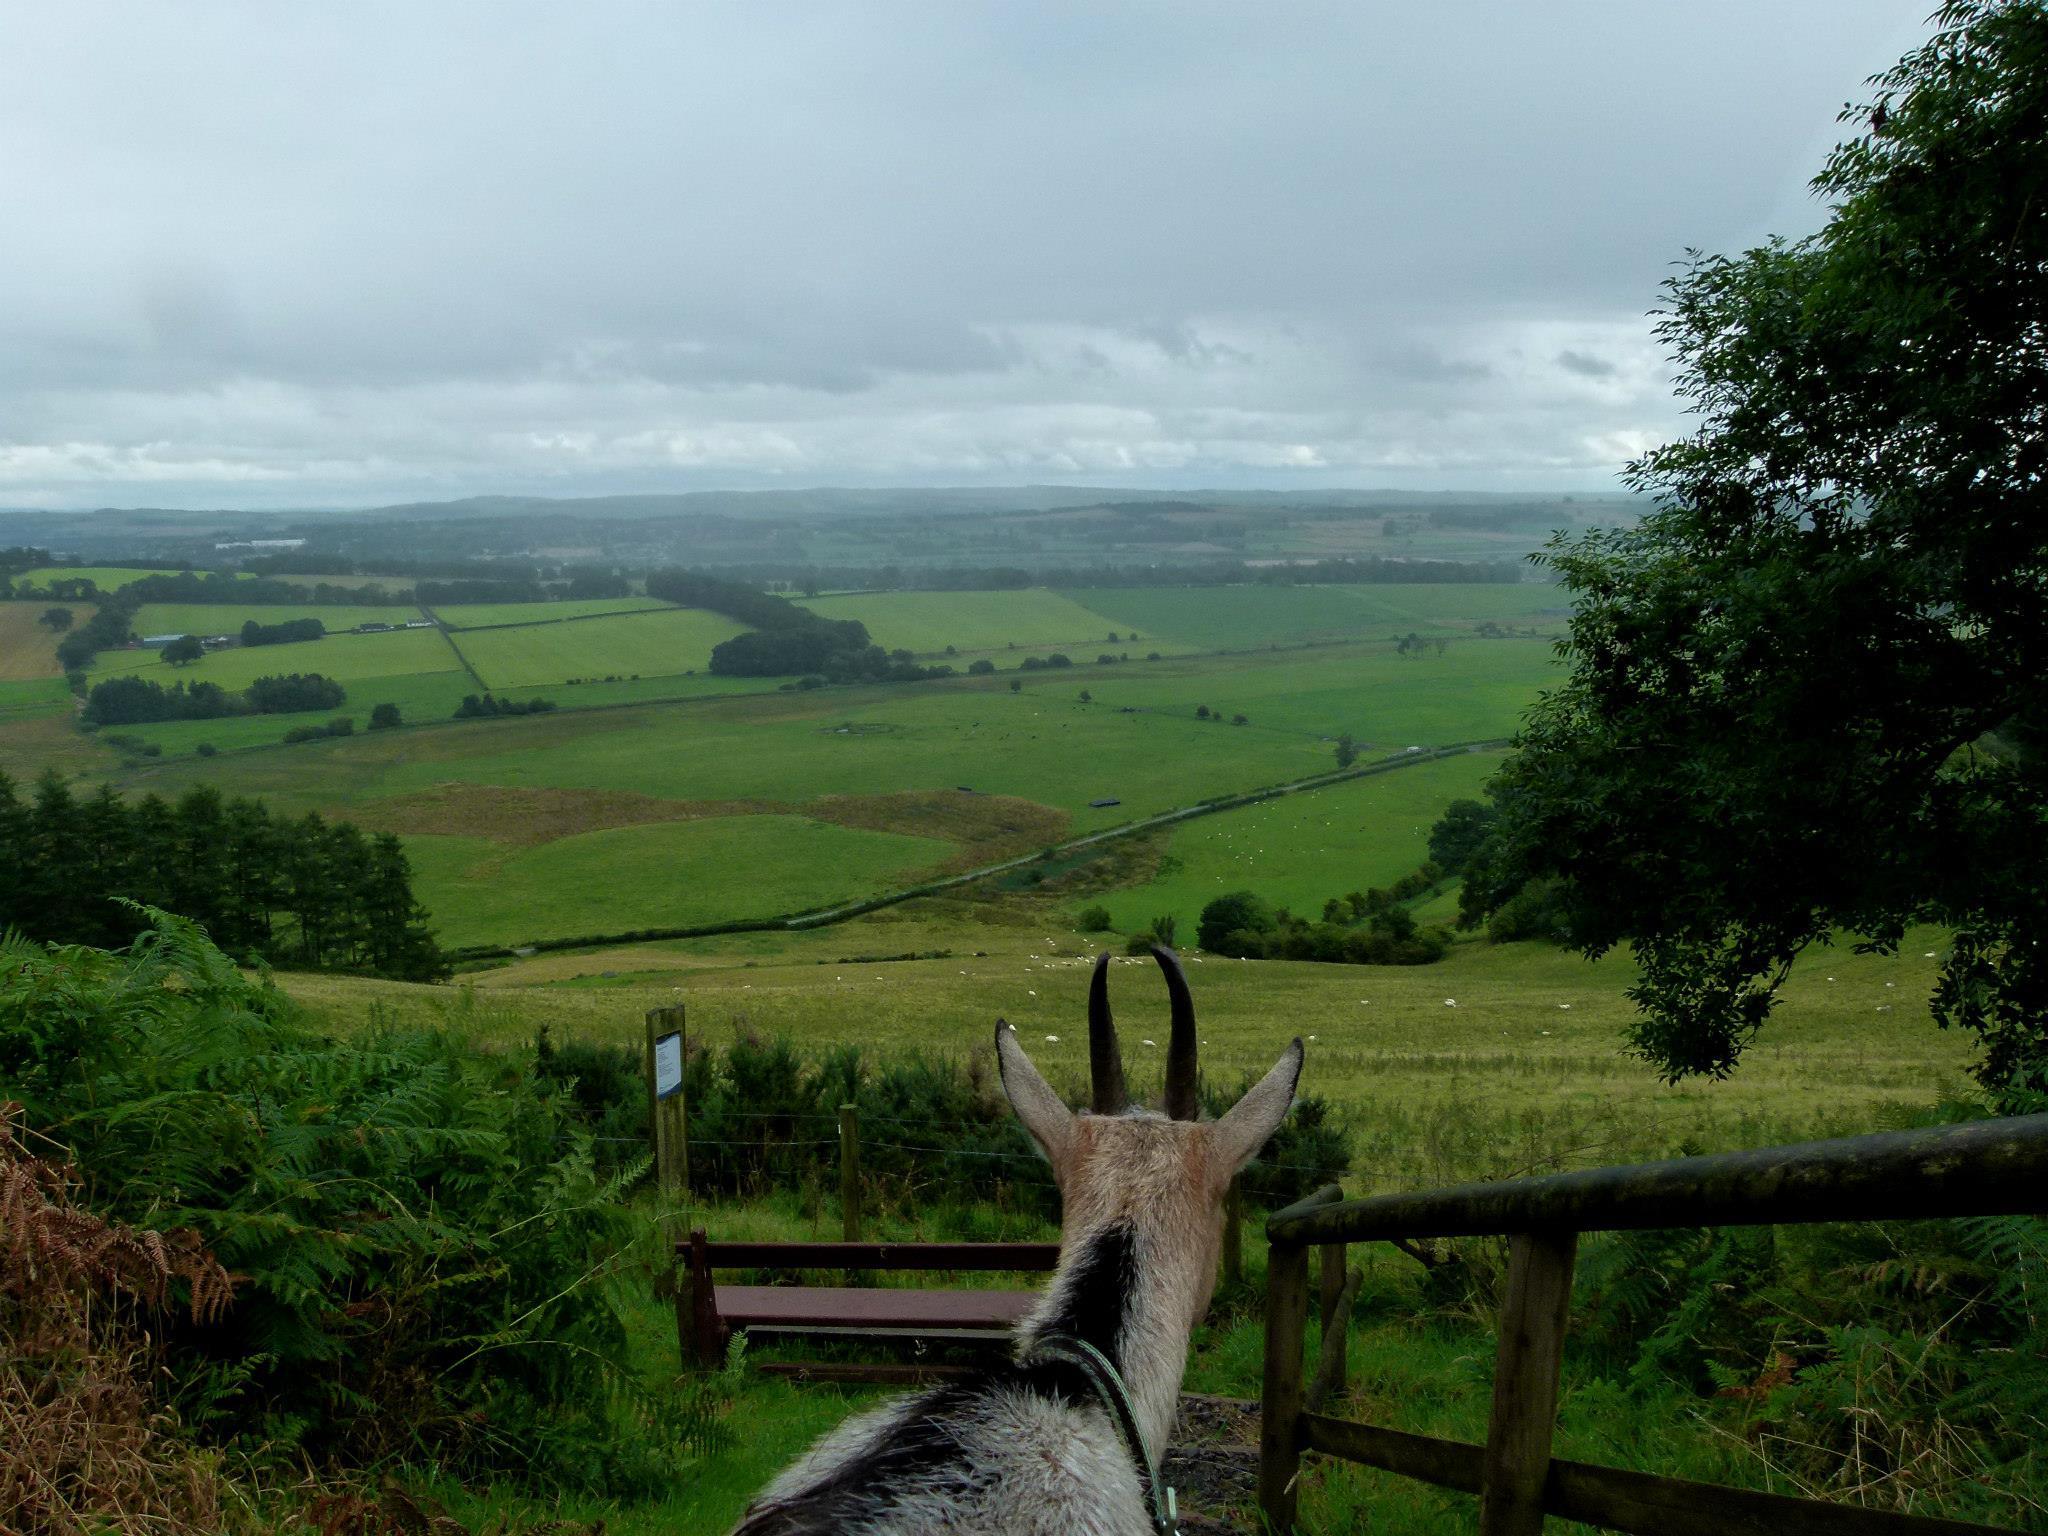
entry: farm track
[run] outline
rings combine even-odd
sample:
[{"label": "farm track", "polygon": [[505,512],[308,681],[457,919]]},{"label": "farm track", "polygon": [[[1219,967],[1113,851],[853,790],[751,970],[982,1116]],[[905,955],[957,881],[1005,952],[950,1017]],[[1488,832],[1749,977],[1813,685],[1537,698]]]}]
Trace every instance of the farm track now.
[{"label": "farm track", "polygon": [[513,958],[536,953],[598,948],[624,943],[705,937],[736,933],[774,931],[798,932],[837,924],[886,907],[964,887],[1046,859],[1111,843],[1210,815],[1459,756],[1504,748],[1509,740],[1496,738],[1403,752],[1374,762],[1223,796],[1056,843],[1036,851],[834,907],[735,922],[539,941],[526,945],[474,946],[450,952],[457,961]]}]

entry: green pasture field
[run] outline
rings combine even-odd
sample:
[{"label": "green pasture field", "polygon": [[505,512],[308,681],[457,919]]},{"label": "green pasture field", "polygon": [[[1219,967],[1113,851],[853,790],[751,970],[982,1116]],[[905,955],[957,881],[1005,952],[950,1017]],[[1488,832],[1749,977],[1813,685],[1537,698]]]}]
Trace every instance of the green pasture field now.
[{"label": "green pasture field", "polygon": [[671,676],[708,669],[714,645],[741,632],[743,626],[727,617],[701,610],[670,609],[563,623],[465,632],[454,644],[467,663],[492,690],[563,683],[570,677]]},{"label": "green pasture field", "polygon": [[[1322,741],[1349,731],[1364,751],[1379,752],[1507,736],[1540,689],[1562,680],[1549,641],[1453,639],[1445,652],[1402,657],[1388,644],[1132,666],[1079,668],[1061,675],[1073,689],[1088,688],[1098,709],[1129,708],[1192,717],[1203,704],[1227,722],[1211,729],[1244,733],[1281,732]],[[1240,712],[1248,718],[1244,728],[1226,723]]]},{"label": "green pasture field", "polygon": [[[479,806],[498,790],[553,791],[570,825],[590,797],[622,792],[713,812],[733,800],[799,812],[823,796],[892,796],[907,791],[1011,796],[1049,808],[1073,836],[1230,794],[1325,772],[1336,766],[1327,737],[1347,728],[1401,744],[1505,736],[1541,681],[1548,660],[1538,642],[1473,642],[1442,657],[1410,662],[1372,649],[1177,661],[1034,675],[1014,694],[1004,678],[729,697],[436,726],[194,761],[188,757],[122,769],[122,787],[174,793],[194,781],[268,798],[277,808],[380,818],[381,803],[454,784],[471,786]],[[492,881],[441,884],[428,903],[450,932],[510,941],[624,930],[575,920],[550,893],[546,869],[522,862],[505,866]],[[763,888],[816,888],[809,872],[778,867],[796,849],[766,832],[759,854],[732,866]],[[173,749],[274,740],[282,731],[230,721],[233,731],[184,725],[144,728]],[[1304,864],[1294,879],[1321,899],[1358,886],[1355,843],[1320,867]],[[1198,694],[1253,715],[1248,727],[1197,721],[1188,699]],[[532,630],[487,631],[473,639],[599,629],[642,621],[604,618]],[[279,653],[372,645],[399,637],[383,635],[262,649]],[[431,818],[403,820],[396,829],[414,834],[473,833],[472,821],[444,827]],[[523,922],[507,933],[482,932],[524,905],[562,927]],[[363,724],[378,690],[353,680],[346,712]],[[1376,861],[1398,874],[1418,861],[1405,830],[1394,853]],[[1113,906],[1147,920],[1155,894]],[[538,689],[567,707],[582,687]],[[431,718],[431,711],[400,701],[409,722]],[[1079,701],[1082,684],[1093,685],[1096,702]]]},{"label": "green pasture field", "polygon": [[42,599],[22,601],[0,601],[0,682],[55,678],[62,675],[55,649],[62,636],[39,623],[40,615],[53,606],[62,606],[72,611],[75,626],[81,626],[96,614],[96,604],[77,602],[54,603]]},{"label": "green pasture field", "polygon": [[367,635],[341,634],[317,640],[245,648],[236,646],[210,652],[194,663],[179,665],[165,663],[156,649],[101,652],[89,673],[95,682],[113,675],[140,674],[167,686],[176,681],[208,681],[230,690],[243,689],[260,676],[315,672],[348,685],[367,680],[450,671],[460,664],[445,638],[435,630],[405,630]]},{"label": "green pasture field", "polygon": [[[797,806],[827,794],[869,795],[966,786],[985,793],[1013,795],[1074,812],[1078,831],[1103,827],[1254,785],[1285,780],[1330,767],[1327,751],[1296,739],[1203,725],[1190,718],[1122,714],[1076,702],[1066,689],[1018,692],[959,682],[715,698],[685,703],[477,722],[325,746],[326,761],[283,765],[251,756],[232,765],[185,765],[175,770],[296,805],[361,803],[457,780],[476,784],[634,793],[684,801],[762,800]],[[1088,812],[1088,800],[1120,796],[1120,807]]]},{"label": "green pasture field", "polygon": [[327,605],[146,604],[138,610],[133,627],[139,635],[172,634],[223,635],[238,636],[243,624],[251,620],[267,626],[299,619],[317,619],[331,632],[345,632],[360,624],[374,622],[401,624],[421,617],[418,608],[407,606],[369,607]]},{"label": "green pasture field", "polygon": [[[297,586],[310,588],[322,585],[338,587],[355,587],[378,586],[388,590],[410,589],[418,577],[390,574],[324,573],[301,574],[297,573],[263,573],[263,579],[278,581]],[[240,573],[247,576],[256,573]]]},{"label": "green pasture field", "polygon": [[1327,899],[1395,882],[1426,860],[1429,829],[1451,799],[1476,797],[1502,760],[1499,753],[1477,753],[1426,763],[1189,821],[1172,830],[1158,874],[1148,884],[1078,900],[1072,908],[1100,903],[1110,911],[1118,932],[1138,932],[1156,916],[1172,914],[1184,939],[1191,940],[1203,905],[1228,891],[1251,890],[1273,905],[1314,920]]},{"label": "green pasture field", "polygon": [[91,580],[100,591],[116,591],[136,581],[152,575],[182,575],[180,569],[166,568],[87,567],[46,567],[25,572],[15,578],[17,583],[46,586],[53,580]]},{"label": "green pasture field", "polygon": [[777,693],[782,679],[722,676],[699,670],[695,675],[622,677],[606,683],[601,677],[572,683],[550,683],[492,690],[497,698],[517,702],[537,698],[552,700],[562,709],[606,709],[648,703]]},{"label": "green pasture field", "polygon": [[0,681],[0,724],[66,713],[72,706],[72,697],[64,680],[60,677],[12,679]]},{"label": "green pasture field", "polygon": [[670,610],[672,605],[650,597],[617,598],[435,606],[435,616],[449,628],[461,630],[490,626],[541,623],[606,615]]},{"label": "green pasture field", "polygon": [[910,871],[946,858],[953,845],[936,839],[842,827],[797,816],[761,815],[711,818],[596,831],[514,851],[480,838],[424,836],[406,839],[418,896],[433,913],[442,943],[453,946],[573,934],[718,923],[852,900],[901,882]]},{"label": "green pasture field", "polygon": [[[1308,1054],[1303,1090],[1326,1097],[1359,1138],[1352,1192],[1407,1188],[1547,1166],[1587,1166],[1667,1155],[1683,1140],[1713,1151],[1879,1127],[1887,1116],[1968,1091],[1969,1039],[1934,1027],[1926,1007],[1944,937],[1914,929],[1897,957],[1854,954],[1846,944],[1802,957],[1785,986],[1780,1006],[1730,1079],[1668,1085],[1623,1049],[1634,963],[1623,953],[1593,963],[1547,946],[1460,940],[1443,963],[1417,967],[1351,966],[1187,956],[1208,1076],[1228,1084],[1266,1069],[1291,1036],[1302,1035]],[[808,1054],[855,1043],[879,1053],[986,1053],[998,1018],[1009,1020],[1056,1085],[1078,1097],[1087,1073],[1085,994],[1095,953],[1113,951],[1112,996],[1135,1094],[1158,1096],[1166,1032],[1165,992],[1150,959],[1125,959],[1114,936],[1088,937],[1022,911],[931,901],[804,933],[751,934],[575,954],[547,954],[436,986],[287,973],[278,982],[332,1027],[359,1027],[371,1012],[410,1023],[439,1023],[512,1046],[545,1024],[559,1036],[635,1043],[647,1008],[683,1001],[697,1037],[725,1043],[737,1027],[789,1038]],[[950,949],[950,958],[890,962],[856,958]]]},{"label": "green pasture field", "polygon": [[[338,708],[324,712],[235,716],[211,720],[179,721],[121,727],[122,731],[158,745],[170,756],[191,755],[202,742],[224,753],[277,746],[289,730],[343,716],[352,718],[358,731],[366,730],[371,712],[378,703],[396,704],[407,726],[449,721],[463,696],[477,692],[476,683],[463,671],[358,678],[345,683],[347,698]],[[294,744],[286,753],[295,765],[309,744]]]},{"label": "green pasture field", "polygon": [[1062,594],[1105,617],[1114,614],[1150,635],[1157,634],[1198,650],[1237,650],[1319,641],[1386,637],[1413,632],[1432,634],[1464,633],[1483,620],[1548,631],[1561,628],[1567,601],[1561,590],[1548,584],[1380,584],[1347,586],[1078,589]]},{"label": "green pasture field", "polygon": [[[1066,595],[1042,588],[1009,591],[870,593],[804,599],[803,605],[830,619],[855,619],[866,625],[875,643],[887,649],[906,649],[923,656],[942,655],[949,644],[967,658],[988,654],[1006,669],[1029,654],[1062,651],[1078,662],[1091,662],[1101,653],[1187,650],[1186,644],[1155,635],[1140,621],[1127,621]],[[1138,623],[1145,639],[1131,639],[1133,623]],[[1106,639],[1112,629],[1121,637],[1116,643]]]}]

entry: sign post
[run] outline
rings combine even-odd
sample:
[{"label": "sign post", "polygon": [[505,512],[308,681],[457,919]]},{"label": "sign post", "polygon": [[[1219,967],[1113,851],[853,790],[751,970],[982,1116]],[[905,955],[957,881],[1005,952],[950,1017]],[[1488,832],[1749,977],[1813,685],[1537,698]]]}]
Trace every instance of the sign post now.
[{"label": "sign post", "polygon": [[682,1005],[653,1009],[646,1014],[650,1141],[656,1165],[658,1188],[664,1196],[672,1196],[688,1192],[688,1170],[684,1076],[685,1013]]}]

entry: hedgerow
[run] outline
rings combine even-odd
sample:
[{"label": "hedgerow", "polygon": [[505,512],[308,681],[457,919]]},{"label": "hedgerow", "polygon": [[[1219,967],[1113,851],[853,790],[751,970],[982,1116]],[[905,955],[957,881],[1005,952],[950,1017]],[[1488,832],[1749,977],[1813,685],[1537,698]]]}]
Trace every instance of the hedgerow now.
[{"label": "hedgerow", "polygon": [[[857,1110],[861,1173],[872,1194],[896,1209],[919,1212],[962,1201],[985,1200],[1055,1219],[1060,1207],[1049,1171],[1000,1091],[991,1056],[874,1058],[850,1045],[808,1059],[785,1039],[764,1040],[743,1031],[728,1048],[694,1046],[684,1074],[691,1191],[696,1196],[753,1197],[779,1190],[836,1189],[840,1166],[839,1108],[850,1103]],[[640,1052],[632,1047],[552,1042],[544,1030],[536,1047],[537,1071],[555,1081],[597,1142],[599,1161],[642,1157],[647,1138],[647,1097]],[[1352,1156],[1349,1132],[1331,1118],[1327,1101],[1306,1094],[1241,1179],[1248,1199],[1268,1209],[1289,1203],[1346,1172]],[[1203,1106],[1212,1117],[1221,1113],[1251,1084],[1251,1078],[1232,1085],[1203,1084]]]}]

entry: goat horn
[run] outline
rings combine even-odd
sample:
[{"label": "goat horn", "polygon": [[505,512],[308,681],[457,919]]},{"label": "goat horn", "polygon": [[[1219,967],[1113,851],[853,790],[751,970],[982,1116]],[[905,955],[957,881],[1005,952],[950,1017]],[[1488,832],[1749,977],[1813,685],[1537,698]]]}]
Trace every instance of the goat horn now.
[{"label": "goat horn", "polygon": [[1089,1027],[1092,1109],[1097,1114],[1118,1114],[1129,1106],[1119,1046],[1108,1001],[1107,978],[1110,956],[1105,953],[1098,958],[1091,981],[1089,995]]},{"label": "goat horn", "polygon": [[1171,1006],[1171,1031],[1165,1073],[1164,1111],[1169,1118],[1192,1121],[1199,1117],[1197,1085],[1197,1034],[1192,1000],[1185,974],[1173,951],[1157,944],[1150,950],[1165,975]]}]

